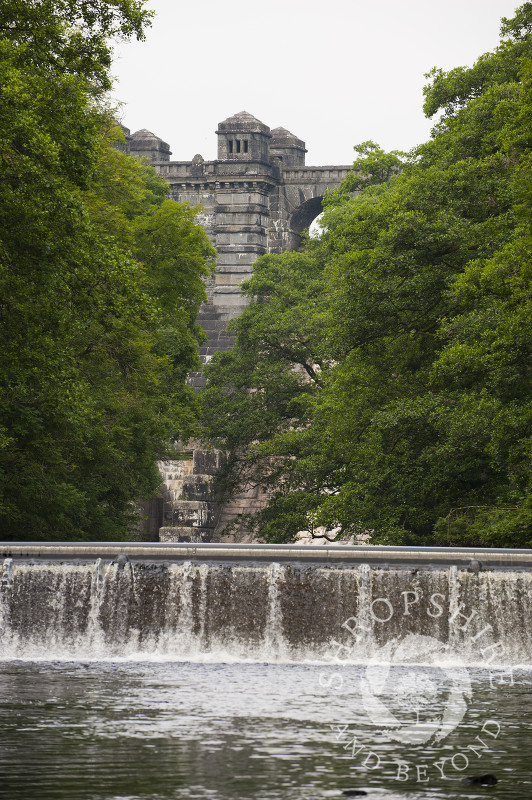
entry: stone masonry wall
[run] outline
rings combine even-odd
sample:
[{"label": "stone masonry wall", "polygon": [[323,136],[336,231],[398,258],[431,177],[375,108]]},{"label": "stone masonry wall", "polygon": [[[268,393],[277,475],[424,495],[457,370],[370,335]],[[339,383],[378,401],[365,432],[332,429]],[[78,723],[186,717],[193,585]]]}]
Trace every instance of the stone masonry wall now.
[{"label": "stone masonry wall", "polygon": [[[169,185],[170,196],[177,201],[201,207],[196,220],[205,228],[218,253],[216,276],[207,283],[207,301],[200,310],[198,318],[208,340],[200,350],[201,362],[206,365],[215,352],[232,349],[233,339],[226,329],[227,322],[242,312],[247,302],[240,291],[240,284],[252,275],[254,261],[266,252],[279,253],[299,248],[301,234],[321,211],[321,200],[326,191],[337,187],[350,170],[349,166],[305,167],[305,143],[282,127],[273,130],[246,112],[241,112],[218,125],[218,160],[206,162],[198,153],[191,162],[170,161],[170,146],[146,129],[131,135],[125,128],[127,150],[133,155],[149,159],[160,175]],[[238,519],[239,515],[257,510],[265,504],[265,497],[256,489],[251,489],[224,506],[217,504],[212,492],[214,476],[224,458],[219,451],[206,450],[198,443],[183,458],[162,462],[160,468],[164,489],[160,506],[151,504],[148,520],[150,538],[157,525],[156,514],[160,515],[159,537],[161,541],[219,541],[226,525]],[[189,376],[189,383],[197,389],[206,383],[201,371]],[[249,533],[238,524],[232,537],[234,541],[248,541]]]}]

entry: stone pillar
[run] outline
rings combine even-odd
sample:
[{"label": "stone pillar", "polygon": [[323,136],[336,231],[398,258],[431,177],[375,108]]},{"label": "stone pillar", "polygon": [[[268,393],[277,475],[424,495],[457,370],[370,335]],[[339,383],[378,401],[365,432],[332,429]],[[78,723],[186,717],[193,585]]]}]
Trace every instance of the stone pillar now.
[{"label": "stone pillar", "polygon": [[247,304],[239,289],[241,282],[251,277],[255,259],[267,252],[267,233],[269,225],[269,195],[273,185],[265,180],[243,181],[220,182],[216,191],[214,211],[215,217],[215,247],[218,254],[217,271],[213,296],[213,302],[219,309],[224,308],[230,316],[237,316]]}]

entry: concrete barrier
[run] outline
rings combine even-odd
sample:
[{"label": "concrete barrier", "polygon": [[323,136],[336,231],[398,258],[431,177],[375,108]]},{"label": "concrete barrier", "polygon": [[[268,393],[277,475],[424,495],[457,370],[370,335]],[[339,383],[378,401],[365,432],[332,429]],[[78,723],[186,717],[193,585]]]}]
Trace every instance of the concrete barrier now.
[{"label": "concrete barrier", "polygon": [[338,545],[324,546],[281,544],[228,544],[188,543],[120,542],[0,542],[0,557],[27,561],[31,560],[61,562],[77,561],[86,562],[99,558],[113,561],[123,554],[133,561],[159,561],[180,562],[185,561],[272,562],[337,563],[354,564],[366,563],[376,566],[411,566],[436,567],[455,565],[477,572],[482,569],[532,569],[532,549],[466,548],[378,546],[348,546]]}]

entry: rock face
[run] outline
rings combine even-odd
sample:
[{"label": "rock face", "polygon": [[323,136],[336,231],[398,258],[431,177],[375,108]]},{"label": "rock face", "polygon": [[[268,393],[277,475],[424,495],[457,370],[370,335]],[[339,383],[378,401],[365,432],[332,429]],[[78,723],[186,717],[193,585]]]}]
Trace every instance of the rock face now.
[{"label": "rock face", "polygon": [[[218,137],[218,159],[206,162],[199,153],[190,161],[170,161],[170,146],[145,128],[126,137],[126,147],[131,154],[148,159],[162,178],[168,182],[171,197],[177,201],[203,206],[196,220],[204,227],[218,254],[216,276],[207,282],[208,302],[201,308],[198,319],[208,340],[200,350],[201,363],[207,363],[215,352],[232,349],[233,339],[226,329],[227,322],[245,308],[246,302],[240,291],[240,284],[252,275],[253,263],[260,255],[298,249],[301,234],[322,210],[322,199],[326,190],[336,188],[351,168],[347,165],[314,167],[305,165],[305,142],[281,126],[272,130],[245,110],[219,123],[216,133]],[[210,541],[209,537],[240,513],[248,513],[263,505],[263,499],[254,491],[236,499],[231,507],[213,510],[214,501],[209,492],[213,472],[203,470],[192,455],[192,465],[168,469],[171,474],[191,468],[190,475],[198,479],[194,485],[186,483],[185,496],[165,498],[160,536],[163,541],[180,541],[167,537],[193,535],[182,531],[194,529],[201,538],[190,541]],[[190,375],[190,384],[199,388],[205,381],[202,372]],[[175,481],[165,478],[166,494],[173,495]]]}]

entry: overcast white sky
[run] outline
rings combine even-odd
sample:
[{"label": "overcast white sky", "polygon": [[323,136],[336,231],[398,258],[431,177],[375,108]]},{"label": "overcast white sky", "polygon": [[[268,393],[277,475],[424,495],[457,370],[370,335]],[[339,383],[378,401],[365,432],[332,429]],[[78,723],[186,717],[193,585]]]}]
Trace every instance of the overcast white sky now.
[{"label": "overcast white sky", "polygon": [[295,0],[272,0],[262,3],[245,0],[151,0],[147,5],[157,13],[145,42],[120,44],[116,49],[113,71],[117,79],[113,96],[123,103],[122,122],[133,131],[145,127],[170,143],[174,160],[190,160],[198,152],[207,160],[216,158],[216,124],[244,109],[271,127],[284,126],[306,142],[308,165],[350,164],[354,158],[353,145],[372,138],[386,149],[409,149],[428,138],[432,124],[422,113],[424,76],[434,65],[447,70],[460,65],[471,65],[479,55],[498,45],[500,17],[511,17],[520,3],[515,0]]}]

